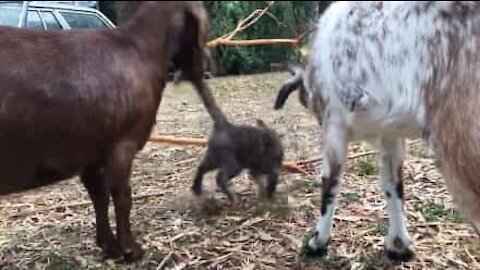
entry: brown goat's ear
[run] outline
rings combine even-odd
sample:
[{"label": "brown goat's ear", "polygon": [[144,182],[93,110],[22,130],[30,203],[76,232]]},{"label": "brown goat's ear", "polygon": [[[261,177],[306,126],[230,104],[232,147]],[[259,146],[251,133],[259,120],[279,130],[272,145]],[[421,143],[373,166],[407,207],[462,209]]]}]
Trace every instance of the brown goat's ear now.
[{"label": "brown goat's ear", "polygon": [[196,1],[177,1],[182,8],[181,11],[182,15],[178,16],[178,40],[174,41],[173,57],[172,61],[181,69],[184,76],[183,79],[191,81],[198,81],[203,79],[205,66],[208,62],[208,54],[206,46],[207,33],[209,24],[208,20],[208,16],[202,2]]},{"label": "brown goat's ear", "polygon": [[205,48],[207,40],[209,23],[209,18],[205,8],[202,1],[189,1],[187,5],[187,12],[193,17],[196,22],[197,30],[197,40],[199,48]]},{"label": "brown goat's ear", "polygon": [[116,14],[116,22],[117,26],[121,26],[126,24],[130,22],[137,14],[136,14],[142,5],[143,3],[140,1],[115,1],[113,6],[115,14]]}]

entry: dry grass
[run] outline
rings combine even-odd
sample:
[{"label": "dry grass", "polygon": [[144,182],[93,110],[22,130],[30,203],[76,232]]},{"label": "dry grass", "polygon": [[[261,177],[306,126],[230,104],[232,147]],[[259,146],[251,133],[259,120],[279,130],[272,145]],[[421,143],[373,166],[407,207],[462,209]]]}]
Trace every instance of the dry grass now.
[{"label": "dry grass", "polygon": [[[300,266],[297,260],[297,253],[305,235],[312,229],[319,212],[320,192],[313,184],[313,180],[291,174],[283,174],[281,191],[275,203],[268,204],[257,202],[253,183],[244,174],[235,180],[236,188],[242,197],[243,205],[240,209],[231,209],[223,195],[215,192],[212,175],[208,176],[205,182],[209,195],[200,203],[191,198],[189,191],[194,171],[203,149],[196,147],[179,147],[149,144],[136,158],[132,179],[133,190],[136,197],[132,213],[133,228],[146,249],[145,257],[141,261],[129,265],[121,262],[105,261],[94,244],[94,213],[85,191],[76,179],[33,191],[0,198],[0,269],[253,269],[295,269]],[[443,180],[434,168],[433,161],[423,155],[419,145],[414,145],[405,168],[406,181],[405,190],[409,229],[416,245],[417,258],[412,262],[394,266],[389,264],[383,256],[383,235],[388,227],[383,196],[379,189],[375,155],[351,159],[343,181],[339,204],[335,219],[333,240],[327,257],[316,265],[302,265],[305,269],[480,269],[480,249],[474,232],[454,211]],[[298,105],[295,93],[283,111],[272,111],[277,87],[287,74],[267,74],[261,75],[215,79],[209,80],[222,107],[233,121],[253,124],[256,117],[260,117],[283,134],[287,159],[305,159],[320,156],[321,148],[320,129],[313,118]],[[166,90],[158,117],[157,134],[177,135],[195,137],[205,136],[210,130],[210,121],[196,95],[187,84]],[[351,145],[351,155],[370,150],[365,144]]]}]

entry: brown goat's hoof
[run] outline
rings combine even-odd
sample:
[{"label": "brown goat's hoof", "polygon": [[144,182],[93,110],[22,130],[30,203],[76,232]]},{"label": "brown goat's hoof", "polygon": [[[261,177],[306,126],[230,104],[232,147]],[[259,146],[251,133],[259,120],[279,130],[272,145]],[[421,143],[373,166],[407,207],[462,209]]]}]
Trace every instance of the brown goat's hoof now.
[{"label": "brown goat's hoof", "polygon": [[110,248],[104,251],[108,259],[118,259],[122,257],[122,252],[120,248],[114,247],[110,247]]},{"label": "brown goat's hoof", "polygon": [[122,257],[123,253],[120,246],[119,242],[113,239],[112,240],[104,243],[100,243],[98,244],[104,253],[106,258],[111,259],[117,259]]},{"label": "brown goat's hoof", "polygon": [[143,256],[144,252],[139,244],[135,243],[134,243],[131,248],[124,251],[124,258],[126,262],[133,262],[139,259]]},{"label": "brown goat's hoof", "polygon": [[407,262],[412,261],[415,257],[415,252],[412,250],[410,249],[406,249],[400,252],[396,250],[386,250],[386,254],[388,259],[395,262]]}]

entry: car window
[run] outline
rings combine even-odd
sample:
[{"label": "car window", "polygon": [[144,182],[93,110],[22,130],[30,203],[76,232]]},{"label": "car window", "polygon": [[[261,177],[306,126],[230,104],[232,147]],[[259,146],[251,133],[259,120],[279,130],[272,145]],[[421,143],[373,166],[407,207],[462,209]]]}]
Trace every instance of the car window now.
[{"label": "car window", "polygon": [[68,12],[62,11],[60,12],[67,23],[69,24],[72,29],[79,28],[107,28],[107,26],[96,14],[78,13]]},{"label": "car window", "polygon": [[0,5],[0,25],[10,26],[14,26],[14,27],[18,26],[20,18],[21,13],[22,5],[17,3],[3,3],[1,4]]},{"label": "car window", "polygon": [[26,28],[36,29],[40,29],[44,30],[43,22],[42,22],[40,17],[37,11],[28,11],[27,15]]},{"label": "car window", "polygon": [[52,12],[48,11],[42,11],[41,14],[42,17],[46,26],[47,30],[62,30],[62,27],[58,21],[55,17]]}]

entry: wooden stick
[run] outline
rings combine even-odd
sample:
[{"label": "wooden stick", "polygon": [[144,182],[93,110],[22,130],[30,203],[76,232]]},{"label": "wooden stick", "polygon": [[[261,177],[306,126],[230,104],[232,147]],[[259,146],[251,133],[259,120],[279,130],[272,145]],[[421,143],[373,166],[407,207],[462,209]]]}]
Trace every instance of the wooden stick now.
[{"label": "wooden stick", "polygon": [[255,10],[250,14],[239,22],[235,28],[235,29],[228,33],[216,39],[217,40],[229,40],[233,38],[237,33],[244,30],[255,23],[257,21],[263,16],[274,3],[276,1],[272,1],[268,3],[268,5],[263,9],[257,9]]},{"label": "wooden stick", "polygon": [[[354,159],[365,156],[378,154],[378,152],[374,151],[368,151],[360,153],[359,153],[349,156],[348,155],[348,159]],[[302,160],[297,162],[297,165],[302,165],[312,163],[323,160],[323,157],[317,157],[319,158],[315,158],[307,160]]]},{"label": "wooden stick", "polygon": [[[349,156],[348,155],[348,159],[355,159],[361,157],[371,155],[375,155],[379,153],[376,151],[367,151],[365,152],[359,153]],[[317,158],[313,158],[313,159],[297,161],[296,165],[303,165],[320,161],[324,160],[323,159],[323,157],[319,157]],[[410,142],[406,145],[409,147],[413,146],[419,143],[419,141],[415,141],[417,140]]]},{"label": "wooden stick", "polygon": [[166,256],[164,258],[158,266],[157,269],[163,269],[163,267],[173,254],[173,252],[171,252]]},{"label": "wooden stick", "polygon": [[[165,136],[151,136],[149,141],[157,143],[163,143],[179,145],[187,145],[206,146],[208,143],[207,139],[201,138],[187,138],[183,137]],[[282,168],[290,172],[297,173],[301,173],[305,175],[311,175],[309,173],[298,166],[297,162],[291,161],[282,163]]]},{"label": "wooden stick", "polygon": [[201,138],[187,138],[183,137],[165,136],[150,136],[149,141],[156,143],[163,143],[179,145],[191,145],[202,146],[206,146],[208,142],[207,139]]},{"label": "wooden stick", "polygon": [[309,28],[309,29],[302,33],[297,37],[297,41],[301,41],[302,39],[313,31],[316,30],[316,25]]},{"label": "wooden stick", "polygon": [[215,47],[220,45],[231,46],[243,46],[264,45],[287,44],[290,44],[294,46],[298,44],[298,40],[296,39],[266,39],[244,40],[235,40],[221,39],[219,40],[214,40],[207,43],[208,48],[209,47]]},{"label": "wooden stick", "polygon": [[243,46],[264,45],[287,44],[291,44],[292,46],[297,47],[299,43],[299,39],[266,39],[244,40],[232,40],[237,33],[242,31],[249,27],[258,21],[263,15],[267,13],[269,8],[273,5],[275,1],[271,1],[264,9],[258,9],[254,11],[238,23],[235,29],[228,33],[222,36],[207,42],[206,47],[215,47],[220,45],[231,46]]},{"label": "wooden stick", "polygon": [[[54,206],[31,210],[24,211],[10,215],[9,218],[16,218],[38,213],[55,210],[55,209],[62,208],[78,207],[90,205],[92,203],[89,199],[88,201],[84,201],[67,204]],[[283,169],[294,173],[300,173],[309,176],[312,174],[308,172],[299,167],[296,162],[285,162],[281,165]],[[132,200],[136,200],[151,197],[163,195],[165,194],[164,190],[159,192],[150,193],[144,194],[140,194],[132,196]]]},{"label": "wooden stick", "polygon": [[[86,201],[77,202],[69,204],[59,205],[37,209],[24,211],[10,215],[9,218],[13,218],[26,216],[42,212],[54,210],[58,208],[78,207],[82,206],[86,206],[91,204],[93,203],[90,200]],[[159,192],[157,192],[144,194],[140,194],[132,196],[132,200],[136,200],[151,197],[163,195],[166,193],[163,191]]]},{"label": "wooden stick", "polygon": [[307,176],[311,176],[312,174],[303,169],[299,166],[297,162],[290,161],[290,162],[287,161],[282,164],[282,168],[287,171],[293,173],[300,173]]}]

